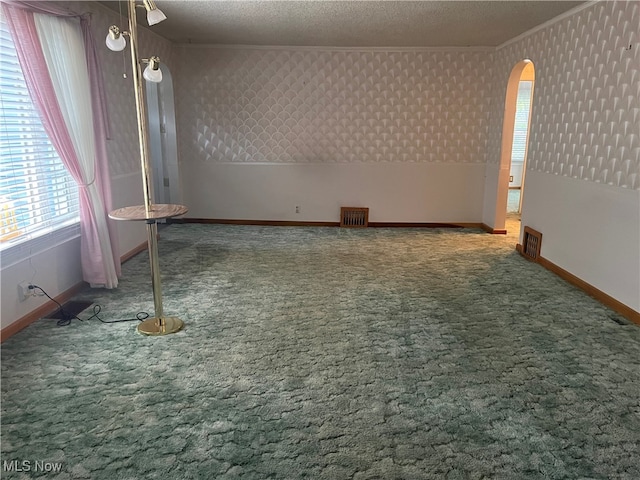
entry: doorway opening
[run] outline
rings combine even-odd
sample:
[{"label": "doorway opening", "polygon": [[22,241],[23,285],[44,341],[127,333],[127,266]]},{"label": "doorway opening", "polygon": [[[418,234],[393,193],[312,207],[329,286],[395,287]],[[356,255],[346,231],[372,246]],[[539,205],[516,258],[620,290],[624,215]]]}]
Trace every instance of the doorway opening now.
[{"label": "doorway opening", "polygon": [[535,76],[534,72],[533,63],[529,62],[524,68],[521,74],[518,86],[514,124],[514,130],[512,143],[507,214],[521,214],[522,192],[524,186],[524,180],[526,168],[526,161],[530,122],[531,106]]},{"label": "doorway opening", "polygon": [[512,70],[508,80],[504,113],[499,176],[496,209],[496,225],[504,224],[508,232],[520,232],[520,216],[523,204],[527,154],[533,96],[535,80],[535,71],[533,62],[527,59],[518,63]]}]

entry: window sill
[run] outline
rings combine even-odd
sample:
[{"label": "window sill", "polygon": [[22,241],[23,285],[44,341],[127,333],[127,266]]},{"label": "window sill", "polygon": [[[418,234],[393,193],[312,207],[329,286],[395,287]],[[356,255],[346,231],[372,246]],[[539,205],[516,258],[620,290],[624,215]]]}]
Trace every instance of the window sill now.
[{"label": "window sill", "polygon": [[0,244],[0,268],[3,269],[28,259],[36,255],[51,249],[76,238],[80,237],[80,222],[76,220],[71,222],[67,225],[60,227],[48,232],[43,232],[37,235],[27,239],[18,239],[14,242],[8,242],[5,244]]}]

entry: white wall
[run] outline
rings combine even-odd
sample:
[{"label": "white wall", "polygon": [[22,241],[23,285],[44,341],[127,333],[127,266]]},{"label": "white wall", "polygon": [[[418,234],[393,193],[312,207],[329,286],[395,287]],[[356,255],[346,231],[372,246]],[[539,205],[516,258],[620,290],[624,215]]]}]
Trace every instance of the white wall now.
[{"label": "white wall", "polygon": [[31,297],[23,301],[19,300],[17,287],[19,283],[26,281],[33,283],[44,289],[51,296],[57,295],[71,288],[83,279],[79,260],[80,254],[80,239],[77,238],[34,255],[28,260],[2,268],[1,275],[0,303],[1,307],[0,322],[1,328],[5,328],[18,319],[36,309],[47,301],[46,297]]},{"label": "white wall", "polygon": [[522,223],[543,233],[542,256],[632,308],[640,310],[640,246],[639,236],[640,198],[640,59],[639,37],[640,2],[599,2],[499,48],[495,55],[494,103],[489,139],[487,177],[485,189],[484,222],[491,226],[496,210],[496,190],[505,93],[508,78],[514,66],[523,59],[533,60],[536,83],[533,101],[530,137],[522,207]]},{"label": "white wall", "polygon": [[527,207],[522,214],[522,225],[527,225],[542,233],[541,256],[556,264],[635,310],[640,312],[640,191],[615,187],[598,183],[590,183],[564,176],[550,175],[534,171],[527,174],[524,201]]},{"label": "white wall", "polygon": [[[176,89],[180,166],[185,204],[191,209],[186,217],[261,220],[339,221],[339,206],[356,203],[370,208],[370,221],[403,222],[480,222],[490,105],[491,52],[480,49],[365,50],[305,48],[216,48],[204,46],[181,46],[176,48]],[[295,205],[301,205],[301,212],[295,215]]]},{"label": "white wall", "polygon": [[487,163],[485,170],[485,182],[483,208],[483,223],[493,228],[499,228],[495,224],[496,208],[504,208],[505,213],[507,209],[507,200],[508,192],[505,192],[504,198],[497,199],[498,185],[498,180],[500,176],[500,165],[497,163]]},{"label": "white wall", "polygon": [[[249,164],[198,162],[183,172],[183,182],[190,187],[184,190],[185,204],[189,206],[188,218],[339,222],[340,206],[364,206],[370,208],[369,221],[374,222],[477,222],[482,214],[482,204],[474,199],[482,198],[484,185],[484,165],[460,164],[394,164],[390,163],[372,164],[359,163],[345,164]],[[300,213],[296,214],[294,206],[300,206]]]}]

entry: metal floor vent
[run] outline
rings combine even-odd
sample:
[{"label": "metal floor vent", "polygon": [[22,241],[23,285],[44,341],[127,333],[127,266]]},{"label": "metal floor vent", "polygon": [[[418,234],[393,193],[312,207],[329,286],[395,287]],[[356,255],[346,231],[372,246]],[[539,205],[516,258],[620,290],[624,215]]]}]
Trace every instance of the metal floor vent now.
[{"label": "metal floor vent", "polygon": [[341,207],[340,222],[340,227],[348,227],[357,228],[368,227],[368,220],[369,208],[355,207]]},{"label": "metal floor vent", "polygon": [[526,258],[535,262],[539,261],[541,247],[542,233],[539,232],[525,225],[523,235],[523,240],[522,255]]},{"label": "metal floor vent", "polygon": [[67,320],[73,318],[93,304],[93,302],[83,301],[68,301],[60,308],[53,313],[44,318],[50,319]]}]

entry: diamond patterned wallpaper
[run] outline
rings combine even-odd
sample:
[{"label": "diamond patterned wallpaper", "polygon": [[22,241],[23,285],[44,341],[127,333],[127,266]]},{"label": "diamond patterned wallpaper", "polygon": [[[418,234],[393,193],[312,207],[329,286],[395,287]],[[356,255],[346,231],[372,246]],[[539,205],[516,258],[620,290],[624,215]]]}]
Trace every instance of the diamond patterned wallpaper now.
[{"label": "diamond patterned wallpaper", "polygon": [[493,92],[497,100],[494,105],[489,146],[489,162],[499,163],[502,114],[507,80],[512,68],[522,59],[529,58],[535,63],[536,75],[528,164],[528,169],[555,175],[560,175],[632,189],[640,189],[640,22],[640,2],[600,2],[523,39],[508,45],[496,52],[496,78],[500,79]]},{"label": "diamond patterned wallpaper", "polygon": [[[176,46],[144,28],[140,29],[141,55],[159,54],[178,79],[177,99],[181,157],[184,161],[287,163],[341,162],[413,162],[498,163],[506,82],[511,68],[523,58],[530,58],[537,67],[528,169],[640,190],[640,13],[640,2],[601,2],[495,52],[460,50],[418,51],[333,51],[313,49],[253,49]],[[114,139],[108,143],[112,175],[117,176],[139,171],[135,117],[128,56],[98,48],[104,64]],[[94,12],[94,32],[99,40],[110,23],[122,23],[117,15],[98,4],[83,2],[83,9]],[[129,73],[129,79],[121,78],[124,67]]]},{"label": "diamond patterned wallpaper", "polygon": [[357,162],[422,162],[485,163],[487,159],[487,137],[489,124],[492,54],[485,51],[454,50],[426,51],[334,51],[311,49],[264,49],[216,48],[184,46],[176,48],[178,84],[177,98],[181,161],[291,163]]}]

